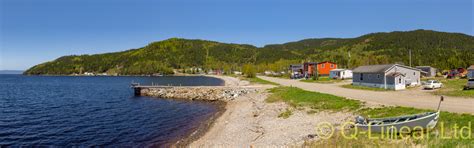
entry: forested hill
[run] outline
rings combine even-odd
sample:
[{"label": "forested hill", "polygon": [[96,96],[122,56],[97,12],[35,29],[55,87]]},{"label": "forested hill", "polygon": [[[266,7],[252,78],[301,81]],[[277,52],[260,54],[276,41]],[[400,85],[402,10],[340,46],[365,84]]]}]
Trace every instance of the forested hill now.
[{"label": "forested hill", "polygon": [[308,39],[282,44],[268,45],[260,48],[250,45],[221,43],[212,41],[179,39],[175,38],[152,43],[142,48],[113,53],[90,55],[68,56],[61,57],[53,61],[40,64],[33,67],[26,71],[25,74],[44,74],[63,75],[76,73],[91,72],[101,73],[106,72],[112,74],[116,73],[127,75],[162,73],[172,73],[172,69],[177,69],[193,67],[200,67],[206,69],[222,69],[226,71],[239,70],[243,64],[257,65],[258,70],[284,70],[289,63],[297,63],[305,61],[333,61],[338,63],[340,67],[353,68],[361,65],[395,63],[402,63],[409,64],[409,51],[412,51],[412,65],[429,65],[441,69],[448,69],[467,66],[474,63],[474,37],[464,34],[440,32],[425,30],[414,30],[416,31],[381,33],[373,33],[354,38],[334,38]]}]

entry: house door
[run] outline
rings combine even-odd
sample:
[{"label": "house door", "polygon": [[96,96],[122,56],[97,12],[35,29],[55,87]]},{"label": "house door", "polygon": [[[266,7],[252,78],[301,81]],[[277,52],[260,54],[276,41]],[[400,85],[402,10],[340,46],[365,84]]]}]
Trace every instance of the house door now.
[{"label": "house door", "polygon": [[401,74],[399,77],[398,75],[395,79],[395,90],[398,90],[405,89],[405,76],[404,78]]}]

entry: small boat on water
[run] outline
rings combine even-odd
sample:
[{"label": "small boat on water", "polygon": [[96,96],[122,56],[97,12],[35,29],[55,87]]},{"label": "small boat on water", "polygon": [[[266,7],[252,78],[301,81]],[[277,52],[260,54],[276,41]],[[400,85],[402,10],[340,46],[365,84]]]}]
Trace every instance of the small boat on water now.
[{"label": "small boat on water", "polygon": [[425,130],[429,130],[433,129],[436,125],[439,119],[440,110],[439,110],[441,103],[444,99],[442,95],[438,107],[437,112],[428,112],[419,114],[402,116],[397,117],[381,118],[372,118],[366,119],[361,116],[356,117],[356,121],[355,123],[356,127],[370,132],[381,133],[409,133],[414,131]]}]

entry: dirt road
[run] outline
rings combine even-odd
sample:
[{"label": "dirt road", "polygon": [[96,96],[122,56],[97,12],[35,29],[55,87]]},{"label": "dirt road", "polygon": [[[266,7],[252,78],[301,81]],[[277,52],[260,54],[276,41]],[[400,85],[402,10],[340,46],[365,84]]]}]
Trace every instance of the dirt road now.
[{"label": "dirt road", "polygon": [[[331,94],[352,99],[364,101],[368,104],[387,105],[395,105],[399,106],[412,107],[424,109],[431,109],[435,110],[438,105],[440,97],[429,93],[414,89],[398,91],[378,91],[360,90],[344,88],[340,87],[341,84],[325,84],[313,83],[301,82],[297,80],[284,79],[264,76],[258,76],[262,79],[280,84],[284,86],[292,86],[300,88],[305,90]],[[460,113],[465,113],[474,114],[474,99],[470,98],[450,97],[445,97],[445,101],[442,103],[441,108],[442,111],[446,111]]]}]

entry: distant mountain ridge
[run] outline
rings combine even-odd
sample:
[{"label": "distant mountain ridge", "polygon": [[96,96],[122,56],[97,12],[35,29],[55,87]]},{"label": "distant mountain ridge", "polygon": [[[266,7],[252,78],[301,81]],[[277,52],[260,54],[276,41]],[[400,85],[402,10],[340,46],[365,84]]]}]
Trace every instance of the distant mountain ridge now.
[{"label": "distant mountain ridge", "polygon": [[342,67],[353,68],[362,65],[396,63],[402,63],[409,64],[409,56],[410,49],[412,54],[412,65],[428,65],[442,69],[448,69],[467,66],[474,63],[474,37],[466,34],[440,32],[428,30],[416,30],[412,31],[398,31],[386,33],[373,33],[354,38],[331,38],[309,39],[281,44],[266,45],[260,48],[245,44],[234,44],[203,40],[194,40],[174,38],[151,43],[145,47],[118,52],[90,55],[75,55],[61,57],[55,60],[37,65],[27,70],[24,74],[46,74],[63,75],[76,73],[91,72],[103,73],[103,72],[127,75],[161,73],[172,73],[173,69],[200,67],[207,69],[226,69],[235,70],[248,63],[259,66],[260,71],[270,64],[275,63],[286,63],[281,61],[301,62],[306,61],[334,61]]}]

